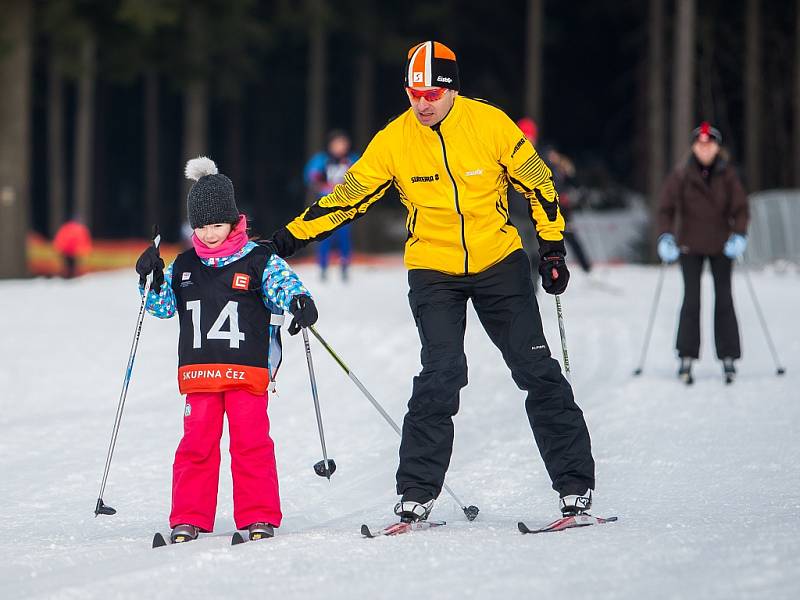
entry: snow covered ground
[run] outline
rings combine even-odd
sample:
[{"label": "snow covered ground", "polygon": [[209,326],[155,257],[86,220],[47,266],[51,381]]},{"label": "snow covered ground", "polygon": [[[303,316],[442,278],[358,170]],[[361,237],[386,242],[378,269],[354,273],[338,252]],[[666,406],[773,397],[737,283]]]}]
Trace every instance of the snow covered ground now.
[{"label": "snow covered ground", "polygon": [[[724,387],[711,342],[710,300],[704,304],[704,348],[692,389],[676,381],[672,342],[682,287],[676,266],[668,271],[644,376],[633,378],[658,272],[657,267],[601,267],[596,275],[620,288],[618,295],[599,288],[578,271],[563,299],[575,392],[589,423],[597,465],[596,515],[620,515],[618,523],[540,536],[522,536],[515,527],[519,518],[540,525],[557,516],[557,503],[524,417],[524,395],[513,384],[500,357],[471,312],[466,341],[470,383],[463,393],[449,484],[464,502],[480,506],[480,517],[470,524],[445,493],[433,514],[448,521],[445,529],[367,541],[358,534],[361,522],[380,525],[391,517],[398,437],[320,346],[312,339],[329,453],[340,467],[329,483],[312,472],[320,450],[301,339],[285,337],[285,360],[270,411],[277,451],[285,520],[275,540],[229,547],[233,525],[228,462],[223,462],[216,533],[196,543],[150,550],[153,531],[167,529],[172,455],[181,433],[183,404],[175,384],[176,322],[146,318],[105,498],[119,514],[95,518],[93,513],[139,302],[133,272],[92,275],[74,281],[46,280],[0,282],[0,474],[0,598],[213,598],[249,596],[276,598],[791,598],[800,590],[800,537],[794,527],[800,507],[800,391],[800,276],[796,273],[753,272],[752,276],[788,374],[778,378],[741,273],[736,274],[735,292],[745,355],[736,385]],[[355,267],[351,284],[320,282],[313,266],[298,269],[316,295],[321,317],[317,328],[395,419],[400,422],[418,364],[418,339],[407,305],[404,269]],[[553,298],[539,296],[553,354],[561,355]]]}]

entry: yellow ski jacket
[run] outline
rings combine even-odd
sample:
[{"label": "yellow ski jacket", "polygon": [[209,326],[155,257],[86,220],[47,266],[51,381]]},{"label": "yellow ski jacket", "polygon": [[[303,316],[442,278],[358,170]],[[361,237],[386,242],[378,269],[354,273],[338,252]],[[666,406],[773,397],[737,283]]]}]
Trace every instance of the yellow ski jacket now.
[{"label": "yellow ski jacket", "polygon": [[529,200],[529,213],[536,226],[542,255],[551,250],[564,252],[563,235],[564,224],[550,170],[514,122],[501,110],[483,101],[457,96],[449,114],[434,127],[422,126],[410,108],[377,133],[359,160],[352,165],[345,178],[330,194],[321,198],[274,236],[273,240],[282,256],[288,256],[307,243],[327,237],[333,230],[362,216],[394,185],[408,211],[404,262],[408,269],[430,269],[453,275],[467,275],[481,272],[497,263],[522,246],[518,232],[509,219],[507,192],[509,181]]}]

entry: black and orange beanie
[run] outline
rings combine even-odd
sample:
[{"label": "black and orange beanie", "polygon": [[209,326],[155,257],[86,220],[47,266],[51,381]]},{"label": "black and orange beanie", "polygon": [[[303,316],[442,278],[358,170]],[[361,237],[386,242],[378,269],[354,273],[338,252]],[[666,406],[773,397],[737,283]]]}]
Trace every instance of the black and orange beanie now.
[{"label": "black and orange beanie", "polygon": [[445,45],[435,41],[426,41],[412,47],[408,53],[408,58],[405,69],[404,81],[405,86],[413,88],[430,87],[440,87],[455,90],[460,90],[459,73],[455,53]]}]

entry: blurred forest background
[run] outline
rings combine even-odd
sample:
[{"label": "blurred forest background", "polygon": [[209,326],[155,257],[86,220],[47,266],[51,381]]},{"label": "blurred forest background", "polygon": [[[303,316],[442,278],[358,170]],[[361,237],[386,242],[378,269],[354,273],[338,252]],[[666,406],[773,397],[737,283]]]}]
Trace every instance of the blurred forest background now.
[{"label": "blurred forest background", "polygon": [[[188,188],[181,171],[187,158],[209,154],[235,183],[239,208],[251,216],[254,233],[266,236],[300,211],[305,200],[301,171],[307,157],[324,146],[327,130],[336,127],[351,132],[357,152],[388,119],[408,108],[401,77],[407,49],[416,42],[436,38],[457,53],[464,95],[489,99],[514,118],[529,114],[539,123],[540,137],[574,159],[582,186],[603,189],[619,188],[639,192],[651,203],[666,172],[688,153],[690,130],[705,118],[719,127],[750,191],[800,185],[800,0],[572,0],[508,0],[496,3],[447,0],[386,3],[357,0],[194,0],[0,0],[0,278],[26,275],[25,238],[29,230],[50,238],[68,216],[79,214],[97,238],[144,238],[157,222],[168,240],[179,240]],[[361,225],[356,241],[364,249],[381,249],[380,228]],[[382,204],[400,206],[388,198]]]}]

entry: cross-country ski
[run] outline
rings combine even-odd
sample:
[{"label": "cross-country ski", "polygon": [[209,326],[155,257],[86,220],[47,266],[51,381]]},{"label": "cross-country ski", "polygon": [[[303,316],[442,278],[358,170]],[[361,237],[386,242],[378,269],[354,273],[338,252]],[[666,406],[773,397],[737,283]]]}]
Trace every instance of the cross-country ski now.
[{"label": "cross-country ski", "polygon": [[532,534],[563,531],[568,529],[608,523],[617,521],[619,517],[615,516],[606,518],[596,517],[586,514],[578,514],[580,515],[566,516],[561,518],[541,527],[532,529],[527,526],[525,522],[518,522],[518,528],[521,533],[526,534]]},{"label": "cross-country ski", "polygon": [[372,529],[366,524],[362,524],[360,530],[362,535],[367,538],[374,538],[382,536],[393,536],[417,531],[421,531],[439,527],[446,525],[445,521],[422,521],[418,522],[401,522],[393,523],[378,529]]}]

